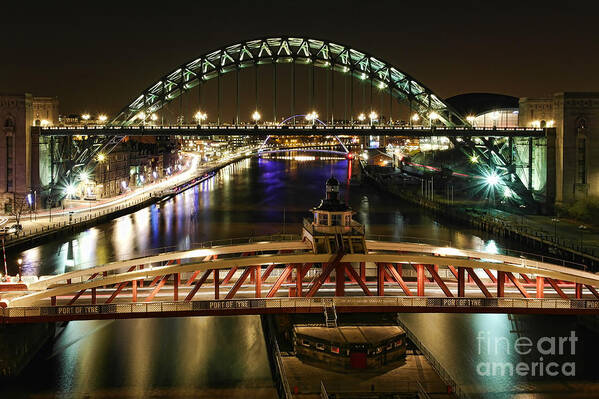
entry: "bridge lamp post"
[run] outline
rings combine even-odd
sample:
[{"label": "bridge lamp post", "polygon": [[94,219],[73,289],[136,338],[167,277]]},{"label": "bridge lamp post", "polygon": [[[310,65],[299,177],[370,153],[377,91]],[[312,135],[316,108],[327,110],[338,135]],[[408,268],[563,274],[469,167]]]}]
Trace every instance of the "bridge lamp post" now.
[{"label": "bridge lamp post", "polygon": [[472,115],[470,115],[466,117],[466,119],[471,126],[474,127],[475,117]]},{"label": "bridge lamp post", "polygon": [[411,123],[413,124],[418,122],[420,118],[420,116],[416,113],[415,113],[411,116],[410,120],[411,118]]},{"label": "bridge lamp post", "polygon": [[107,121],[107,116],[103,114],[101,114],[100,116],[99,114],[98,121],[103,124]]},{"label": "bridge lamp post", "polygon": [[378,115],[375,111],[371,111],[369,115],[370,123],[371,126],[373,126],[375,120],[378,120]]},{"label": "bridge lamp post", "polygon": [[252,119],[256,125],[257,125],[260,119],[261,119],[261,115],[257,109],[256,111],[254,111],[252,115],[251,114]]},{"label": "bridge lamp post", "polygon": [[315,125],[315,123],[318,118],[318,113],[317,115],[316,111],[311,111],[313,112],[308,113],[305,118],[313,124],[311,125]]},{"label": "bridge lamp post", "polygon": [[146,116],[145,112],[141,111],[143,112],[138,113],[137,115],[137,119],[138,119],[143,123],[141,124],[145,124]]},{"label": "bridge lamp post", "polygon": [[195,118],[198,123],[198,125],[201,125],[203,121],[207,119],[207,114],[201,111],[199,111],[194,115],[194,120]]},{"label": "bridge lamp post", "polygon": [[81,117],[84,121],[88,121],[90,118],[90,114],[86,113],[84,114],[82,114]]},{"label": "bridge lamp post", "polygon": [[430,127],[432,128],[435,120],[439,119],[439,114],[438,114],[434,111],[430,113],[429,116]]},{"label": "bridge lamp post", "polygon": [[366,117],[364,113],[360,113],[358,116],[358,120],[361,122],[365,122],[363,121],[367,118]]}]

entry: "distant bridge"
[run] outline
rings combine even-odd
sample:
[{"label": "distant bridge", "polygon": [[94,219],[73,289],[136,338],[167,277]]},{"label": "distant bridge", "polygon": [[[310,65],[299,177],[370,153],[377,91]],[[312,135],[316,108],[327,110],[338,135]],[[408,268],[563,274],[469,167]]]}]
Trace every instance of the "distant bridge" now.
[{"label": "distant bridge", "polygon": [[166,136],[207,137],[216,135],[233,136],[237,135],[246,136],[263,136],[267,135],[296,136],[340,136],[344,135],[359,136],[394,136],[418,138],[427,137],[545,137],[548,131],[556,128],[530,128],[524,127],[502,128],[443,127],[377,125],[373,126],[363,125],[336,125],[331,126],[293,125],[200,125],[166,126],[66,126],[36,127],[32,128],[42,136],[57,137],[90,136],[115,137],[130,136]]},{"label": "distant bridge", "polygon": [[368,253],[315,254],[310,245],[292,234],[208,244],[191,250],[170,252],[115,262],[53,276],[48,276],[26,283],[0,286],[1,322],[8,323],[117,318],[276,313],[321,313],[325,307],[334,305],[338,312],[454,312],[478,313],[599,314],[599,276],[579,269],[579,265],[534,255],[519,253],[504,255],[419,243],[367,240]]}]

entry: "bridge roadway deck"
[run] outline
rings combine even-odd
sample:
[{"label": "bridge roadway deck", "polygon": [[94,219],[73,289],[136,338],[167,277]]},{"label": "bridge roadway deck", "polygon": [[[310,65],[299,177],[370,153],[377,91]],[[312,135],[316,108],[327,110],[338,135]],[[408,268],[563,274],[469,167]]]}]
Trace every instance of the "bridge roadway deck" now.
[{"label": "bridge roadway deck", "polygon": [[336,125],[330,126],[294,125],[287,126],[263,125],[185,125],[181,126],[68,126],[32,127],[33,131],[42,136],[168,136],[196,136],[201,137],[217,135],[265,136],[269,135],[316,136],[348,135],[353,136],[380,136],[425,137],[543,137],[556,128],[535,128],[521,127],[499,128],[464,128],[409,126],[397,126],[377,125],[373,126],[361,125]]},{"label": "bridge roadway deck", "polygon": [[[40,279],[21,286],[21,291],[1,292],[2,316],[5,322],[91,318],[138,317],[196,314],[235,314],[281,312],[322,312],[324,303],[334,303],[339,311],[497,312],[558,313],[599,313],[599,297],[595,288],[599,286],[599,276],[592,273],[539,260],[424,244],[367,240],[368,254],[346,254],[333,261],[330,254],[314,254],[308,243],[286,235],[287,241],[265,241],[170,252],[107,264]],[[455,272],[458,268],[474,273],[467,282]],[[218,284],[213,284],[218,271],[223,271]],[[501,295],[498,276],[508,276],[501,285]],[[297,280],[297,273],[307,266],[306,271]],[[342,281],[336,278],[337,273],[343,273]],[[487,295],[497,288],[497,296]],[[360,268],[360,278],[355,269],[358,264]],[[219,291],[227,296],[220,300]]]}]

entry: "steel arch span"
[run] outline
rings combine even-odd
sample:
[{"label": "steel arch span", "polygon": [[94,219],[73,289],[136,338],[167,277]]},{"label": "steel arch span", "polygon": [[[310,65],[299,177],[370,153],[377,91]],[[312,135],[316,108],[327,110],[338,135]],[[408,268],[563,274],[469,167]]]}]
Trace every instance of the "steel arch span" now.
[{"label": "steel arch span", "polygon": [[349,74],[358,79],[369,80],[371,84],[390,92],[398,101],[407,101],[414,112],[426,117],[433,111],[445,126],[470,126],[463,117],[442,100],[427,87],[398,68],[366,52],[355,49],[349,46],[325,40],[295,37],[273,37],[251,40],[223,47],[204,54],[180,66],[162,77],[146,89],[129,104],[111,121],[109,125],[126,126],[136,123],[137,117],[142,112],[148,115],[159,110],[174,99],[201,83],[208,80],[233,71],[262,64],[279,63],[313,64],[315,66]]}]

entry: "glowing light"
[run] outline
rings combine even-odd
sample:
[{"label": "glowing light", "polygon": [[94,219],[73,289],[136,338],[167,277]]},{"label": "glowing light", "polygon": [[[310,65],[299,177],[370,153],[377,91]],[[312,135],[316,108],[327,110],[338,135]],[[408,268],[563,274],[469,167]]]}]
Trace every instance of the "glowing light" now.
[{"label": "glowing light", "polygon": [[158,176],[156,170],[155,172],[154,170],[152,174],[154,179],[157,179]]},{"label": "glowing light", "polygon": [[31,193],[30,193],[28,194],[27,195],[27,201],[30,207],[32,205],[33,201],[33,197]]},{"label": "glowing light", "polygon": [[365,73],[362,73],[360,77],[362,80],[365,80],[366,78],[367,77]]},{"label": "glowing light", "polygon": [[412,121],[417,122],[420,118],[420,116],[419,115],[415,113],[415,114],[412,115],[411,119]]},{"label": "glowing light", "polygon": [[535,120],[531,122],[532,127],[539,128],[541,124],[542,123],[538,120]]},{"label": "glowing light", "polygon": [[466,120],[471,124],[475,121],[475,117],[472,115],[470,115],[466,117]]},{"label": "glowing light", "polygon": [[483,251],[490,254],[498,254],[498,248],[494,240],[490,240],[485,247]]},{"label": "glowing light", "polygon": [[127,189],[127,183],[126,181],[122,181],[121,184],[121,185],[123,189]]},{"label": "glowing light", "polygon": [[146,115],[145,112],[141,112],[137,114],[137,119],[141,120],[145,120],[146,119]]},{"label": "glowing light", "polygon": [[496,111],[492,113],[491,114],[491,118],[494,120],[500,119],[499,118],[500,115],[499,112]]},{"label": "glowing light", "polygon": [[42,126],[47,126],[51,123],[48,120],[44,119],[43,120],[42,119],[40,123],[41,125]]},{"label": "glowing light", "polygon": [[152,115],[151,113],[150,119],[153,121],[157,121],[158,119],[158,115],[154,113]]},{"label": "glowing light", "polygon": [[358,120],[360,121],[364,121],[366,118],[365,114],[364,113],[360,113],[358,116]]},{"label": "glowing light", "polygon": [[76,193],[76,189],[72,184],[68,184],[65,188],[65,194],[70,197],[72,196]]},{"label": "glowing light", "polygon": [[379,90],[380,89],[384,89],[386,86],[386,84],[382,82],[381,81],[378,85]]},{"label": "glowing light", "polygon": [[431,112],[429,115],[429,119],[431,120],[435,120],[439,118],[439,114],[435,112]]},{"label": "glowing light", "polygon": [[251,116],[254,121],[257,122],[261,119],[261,114],[257,110],[253,112],[252,116]]},{"label": "glowing light", "polygon": [[98,153],[97,159],[100,163],[101,162],[105,161],[106,157],[105,154],[101,153],[99,155]]},{"label": "glowing light", "polygon": [[497,185],[500,181],[500,178],[495,173],[491,173],[491,174],[485,177],[485,180],[488,185],[493,186]]},{"label": "glowing light", "polygon": [[503,194],[504,198],[511,198],[512,196],[512,192],[510,188],[509,187],[505,187]]},{"label": "glowing light", "polygon": [[198,111],[194,116],[195,119],[200,123],[206,119],[207,119],[207,114],[201,111]]},{"label": "glowing light", "polygon": [[478,157],[476,155],[472,155],[470,158],[471,163],[478,163]]},{"label": "glowing light", "polygon": [[312,111],[305,116],[306,120],[313,122],[317,120],[319,115],[315,112],[317,111]]},{"label": "glowing light", "polygon": [[89,176],[87,172],[81,172],[79,175],[79,179],[84,183],[88,183],[89,179]]},{"label": "glowing light", "polygon": [[546,127],[554,127],[555,123],[555,121],[554,120],[550,120],[546,122]]},{"label": "glowing light", "polygon": [[85,113],[87,114],[82,114],[81,117],[82,119],[87,121],[88,120],[90,119],[90,114]]},{"label": "glowing light", "polygon": [[98,120],[101,122],[106,122],[107,120],[107,116],[103,114],[101,114],[100,116],[99,114]]},{"label": "glowing light", "polygon": [[369,118],[371,121],[376,120],[378,119],[378,115],[375,111],[371,111],[369,115]]},{"label": "glowing light", "polygon": [[463,252],[458,249],[450,247],[438,247],[440,248],[436,248],[434,252],[440,255],[441,256],[465,256]]}]

